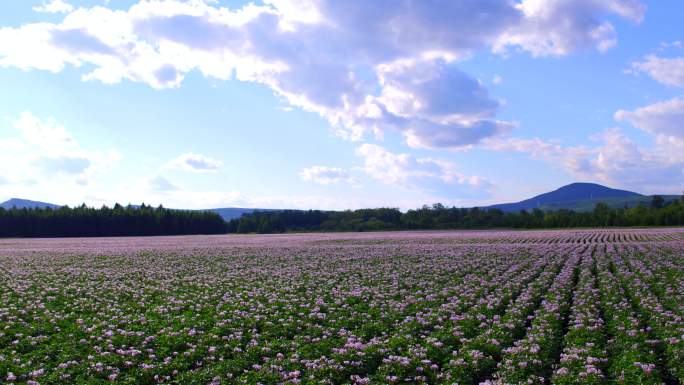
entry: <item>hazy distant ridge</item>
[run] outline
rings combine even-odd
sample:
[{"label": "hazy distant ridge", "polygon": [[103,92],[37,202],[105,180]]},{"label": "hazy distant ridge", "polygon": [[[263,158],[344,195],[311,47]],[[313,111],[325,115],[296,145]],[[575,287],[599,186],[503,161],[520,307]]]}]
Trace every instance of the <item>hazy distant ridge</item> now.
[{"label": "hazy distant ridge", "polygon": [[[550,192],[546,193],[518,202],[492,205],[484,208],[490,209],[495,208],[508,212],[516,212],[522,210],[530,210],[537,208],[544,210],[551,210],[566,209],[578,211],[588,211],[593,209],[597,203],[602,202],[614,208],[627,206],[632,207],[642,203],[649,204],[653,196],[645,195],[630,191],[610,188],[599,184],[591,183],[572,183]],[[283,211],[279,209],[269,209],[249,208],[230,207],[226,208],[205,209],[217,213],[226,221],[259,211]],[[0,204],[2,208],[9,209],[13,207],[22,208],[57,208],[61,206],[55,204],[16,198],[11,199]],[[663,195],[666,201],[678,199],[677,195]]]},{"label": "hazy distant ridge", "polygon": [[213,209],[208,209],[208,211],[212,211],[218,213],[224,220],[228,221],[232,219],[238,218],[245,214],[251,214],[256,211],[281,211],[278,209],[268,209],[246,208],[217,208]]},{"label": "hazy distant ridge", "polygon": [[6,209],[10,209],[14,207],[19,209],[26,208],[57,208],[61,206],[44,202],[23,199],[17,198],[12,198],[7,201],[0,203],[0,207]]}]

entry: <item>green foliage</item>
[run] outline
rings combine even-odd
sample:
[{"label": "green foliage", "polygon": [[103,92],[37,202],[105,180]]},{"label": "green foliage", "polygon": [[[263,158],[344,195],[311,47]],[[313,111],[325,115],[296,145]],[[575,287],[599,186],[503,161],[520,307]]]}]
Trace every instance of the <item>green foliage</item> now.
[{"label": "green foliage", "polygon": [[465,208],[447,207],[439,203],[403,213],[395,208],[365,209],[341,212],[312,210],[306,211],[289,210],[268,212],[255,212],[230,221],[227,227],[230,233],[264,233],[322,231],[362,231],[424,229],[433,229],[538,228],[616,227],[645,226],[665,226],[684,225],[684,201],[665,202],[662,198],[654,197],[654,201],[650,206],[640,205],[634,207],[612,208],[604,203],[598,203],[592,212],[580,212],[564,209],[546,211],[539,209],[506,213],[498,209]]},{"label": "green foliage", "polygon": [[654,208],[662,208],[665,202],[664,198],[662,196],[658,195],[654,195],[651,202],[651,207]]},{"label": "green foliage", "polygon": [[99,209],[82,206],[71,208],[65,206],[57,209],[0,209],[0,237],[48,237],[161,235],[239,233],[271,233],[317,231],[362,231],[440,229],[533,228],[620,227],[639,226],[667,226],[684,225],[684,200],[665,202],[655,197],[651,205],[640,205],[629,208],[613,208],[603,203],[598,203],[592,212],[580,212],[564,209],[546,211],[539,209],[509,213],[496,209],[446,207],[439,203],[403,213],[395,208],[385,208],[338,211],[308,210],[259,211],[231,220],[227,225],[217,213],[203,211],[189,211],[165,209],[161,206],[154,208],[144,204],[139,207],[116,205],[112,208],[104,206]]},{"label": "green foliage", "polygon": [[83,205],[75,208],[63,207],[56,209],[44,208],[7,210],[0,208],[0,237],[62,237],[85,236],[133,236],[225,233],[226,224],[217,213],[202,211],[187,211],[166,209],[161,206],[154,208],[144,204],[138,207],[116,205],[112,208],[104,207],[99,209],[87,207]]}]

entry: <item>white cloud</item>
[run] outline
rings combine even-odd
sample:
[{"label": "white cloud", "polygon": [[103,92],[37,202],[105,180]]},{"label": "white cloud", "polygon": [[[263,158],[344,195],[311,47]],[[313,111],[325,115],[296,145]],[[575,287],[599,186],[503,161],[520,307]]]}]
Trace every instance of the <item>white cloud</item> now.
[{"label": "white cloud", "polygon": [[495,45],[495,51],[504,53],[509,46],[517,47],[530,52],[535,56],[556,56],[565,55],[574,51],[589,48],[595,48],[601,51],[606,51],[617,44],[617,36],[613,24],[603,19],[604,15],[615,15],[634,22],[640,23],[643,19],[646,7],[637,0],[523,0],[515,6],[524,14],[522,21],[511,28],[503,32]]},{"label": "white cloud", "polygon": [[618,187],[628,188],[648,193],[680,193],[684,177],[684,98],[674,98],[629,111],[619,110],[614,115],[615,120],[626,122],[652,135],[653,144],[649,145],[632,140],[617,128],[608,129],[593,138],[595,145],[568,146],[538,138],[529,139],[513,138],[490,138],[485,141],[484,147],[496,151],[512,151],[530,154],[532,158],[546,161],[564,170],[576,178],[597,181]]},{"label": "white cloud", "polygon": [[494,119],[500,104],[489,97],[482,84],[458,69],[458,63],[479,50],[518,47],[538,55],[563,55],[578,49],[592,48],[605,49],[615,44],[615,30],[604,18],[610,14],[638,22],[643,16],[643,6],[635,0],[525,0],[521,3],[505,0],[439,2],[435,1],[401,2],[392,1],[270,0],[260,5],[250,4],[238,9],[229,9],[216,2],[167,0],[141,2],[125,10],[114,10],[103,6],[71,10],[60,23],[34,23],[15,28],[0,28],[0,66],[60,72],[67,66],[84,68],[83,80],[112,84],[126,80],[146,83],[157,89],[179,87],[189,71],[198,71],[208,78],[257,82],[269,87],[291,106],[318,113],[330,122],[342,137],[359,141],[371,134],[380,137],[387,131],[400,132],[412,147],[441,148],[465,148],[486,138],[502,135],[512,124]]},{"label": "white cloud", "polygon": [[70,4],[62,0],[52,0],[48,3],[44,3],[39,6],[35,6],[32,8],[35,12],[44,13],[67,13],[73,11],[74,7]]},{"label": "white cloud", "polygon": [[178,187],[162,176],[157,176],[148,180],[148,188],[154,192],[159,192],[163,193],[180,190]]},{"label": "white cloud", "polygon": [[545,161],[565,171],[576,179],[601,182],[611,186],[631,189],[646,193],[679,193],[684,175],[684,141],[671,136],[655,135],[655,142],[653,146],[644,146],[629,138],[616,128],[611,128],[593,137],[594,145],[568,146],[538,138],[529,139],[515,138],[504,138],[488,139],[485,143],[485,148],[496,151],[511,151],[529,154],[534,159]]},{"label": "white cloud", "polygon": [[381,182],[390,185],[394,185],[410,189],[434,192],[452,198],[471,195],[476,192],[485,195],[495,186],[486,179],[476,176],[466,176],[456,171],[456,166],[450,162],[444,160],[431,158],[416,158],[409,154],[403,153],[393,153],[380,146],[366,143],[357,148],[356,154],[363,159],[364,163],[363,169],[368,175]]},{"label": "white cloud", "polygon": [[42,119],[29,112],[24,112],[12,124],[11,136],[0,138],[0,173],[11,183],[18,183],[28,179],[58,183],[64,183],[64,179],[81,184],[87,183],[91,177],[95,176],[109,169],[119,161],[120,155],[116,150],[89,150],[82,148],[64,126],[60,125],[53,119]]},{"label": "white cloud", "polygon": [[354,180],[345,169],[322,166],[314,166],[303,169],[299,176],[305,181],[309,181],[323,185],[336,184],[342,182],[351,182]]},{"label": "white cloud", "polygon": [[185,153],[172,160],[168,164],[168,168],[194,172],[216,172],[222,166],[222,162],[218,160],[200,154],[192,153]]},{"label": "white cloud", "polygon": [[556,143],[539,138],[525,138],[504,137],[500,138],[495,138],[487,139],[483,144],[483,148],[495,151],[509,151],[527,153],[531,155],[535,159],[545,159],[561,153],[563,151],[563,147],[558,143]]},{"label": "white cloud", "polygon": [[24,142],[29,145],[33,146],[49,154],[62,153],[77,150],[78,144],[64,126],[60,125],[52,118],[43,120],[37,117],[30,112],[26,111],[21,114],[13,123],[14,128],[19,131]]},{"label": "white cloud", "polygon": [[503,83],[503,77],[499,75],[495,75],[492,79],[492,84],[497,85],[499,85]]},{"label": "white cloud", "polygon": [[123,191],[113,199],[109,197],[94,197],[90,201],[98,205],[106,204],[111,205],[117,201],[127,203],[139,204],[144,197],[145,204],[157,205],[162,203],[165,207],[176,208],[200,209],[228,207],[289,209],[300,209],[304,210],[313,209],[340,210],[355,209],[373,207],[385,207],[389,205],[406,209],[419,207],[423,204],[435,202],[431,197],[415,197],[393,196],[391,202],[384,197],[375,197],[345,193],[320,195],[289,195],[283,194],[261,195],[236,191],[224,191],[220,190],[202,191],[180,188],[176,190],[162,191],[151,191],[148,180],[147,184],[141,185],[131,191]]},{"label": "white cloud", "polygon": [[505,131],[510,127],[510,123],[497,121],[493,119],[499,103],[489,97],[487,90],[477,80],[473,79],[444,60],[403,60],[378,66],[377,72],[382,90],[379,96],[366,99],[366,106],[371,111],[378,111],[380,116],[368,115],[363,121],[380,128],[389,127],[402,131],[409,146],[419,148],[447,148],[458,149],[478,142],[484,138],[497,135]]},{"label": "white cloud", "polygon": [[677,41],[667,42],[661,42],[659,49],[659,51],[670,49],[680,49],[684,48],[684,44],[679,40],[675,40]]},{"label": "white cloud", "polygon": [[657,149],[649,149],[641,147],[635,142],[623,134],[617,129],[611,129],[605,131],[598,139],[602,142],[598,147],[587,149],[570,148],[566,153],[565,166],[575,175],[605,182],[615,186],[626,186],[647,192],[677,192],[681,186],[681,181],[684,176],[684,160],[681,156],[679,160],[670,158]]},{"label": "white cloud", "polygon": [[658,82],[669,86],[684,87],[684,57],[665,58],[654,55],[648,55],[643,60],[632,64],[632,70],[638,72],[642,72],[646,73]]},{"label": "white cloud", "polygon": [[[669,100],[656,103],[630,111],[620,110],[615,113],[615,119],[619,121],[625,121],[638,128],[653,135],[655,140],[655,148],[650,157],[660,159],[665,169],[672,167],[684,170],[684,99],[680,98],[674,98]],[[682,179],[682,174],[677,177]]]},{"label": "white cloud", "polygon": [[661,137],[668,137],[684,141],[684,99],[680,98],[674,98],[669,100],[642,107],[632,111],[620,110],[615,113],[615,119],[619,121],[625,121],[645,131]]}]

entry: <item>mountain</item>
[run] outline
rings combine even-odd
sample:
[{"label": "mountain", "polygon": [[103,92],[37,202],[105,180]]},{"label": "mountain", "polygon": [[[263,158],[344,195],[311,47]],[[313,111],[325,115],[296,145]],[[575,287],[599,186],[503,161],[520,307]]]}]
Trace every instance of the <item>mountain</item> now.
[{"label": "mountain", "polygon": [[16,198],[12,198],[7,201],[0,203],[0,207],[6,209],[10,209],[14,207],[19,208],[48,208],[46,207],[55,208],[59,208],[60,206],[54,204],[43,202],[29,200]]},{"label": "mountain", "polygon": [[[652,197],[629,191],[614,189],[594,183],[573,183],[550,192],[538,195],[534,197],[519,202],[493,205],[486,208],[496,208],[506,211],[511,211],[530,210],[536,208],[545,210],[570,209],[578,211],[584,211],[593,209],[596,203],[603,202],[612,207],[634,206],[640,203],[649,203]],[[668,200],[669,196],[663,196]]]},{"label": "mountain", "polygon": [[269,209],[247,208],[217,208],[213,209],[209,209],[205,211],[210,211],[218,213],[225,221],[229,221],[232,219],[240,218],[243,214],[250,214],[256,211],[282,211],[277,209]]}]

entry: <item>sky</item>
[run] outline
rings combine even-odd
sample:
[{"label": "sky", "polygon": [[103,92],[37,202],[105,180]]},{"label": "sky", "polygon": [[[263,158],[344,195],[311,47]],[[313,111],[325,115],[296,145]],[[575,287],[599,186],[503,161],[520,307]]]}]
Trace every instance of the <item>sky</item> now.
[{"label": "sky", "polygon": [[233,0],[9,0],[0,2],[0,201],[14,197],[71,205],[86,204],[94,206],[143,202],[177,208],[233,207],[343,209],[374,207],[414,208],[433,203],[467,206],[516,201],[577,181],[598,183],[648,194],[680,194],[684,189],[684,4],[678,0],[266,0],[252,2]]}]

